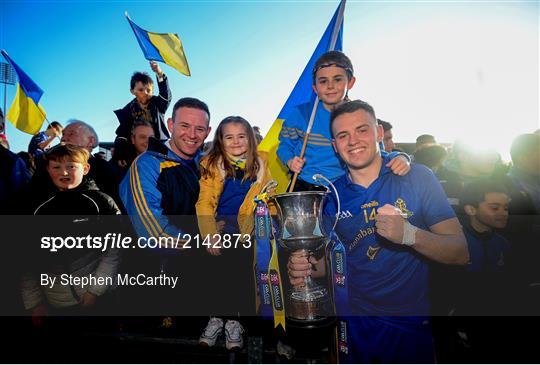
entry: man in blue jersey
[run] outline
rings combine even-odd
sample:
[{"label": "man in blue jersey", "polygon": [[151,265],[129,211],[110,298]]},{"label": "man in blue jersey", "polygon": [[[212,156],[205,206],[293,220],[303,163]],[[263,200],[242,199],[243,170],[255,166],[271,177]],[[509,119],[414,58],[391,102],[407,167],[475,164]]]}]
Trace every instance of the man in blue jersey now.
[{"label": "man in blue jersey", "polygon": [[[361,101],[351,101],[340,106],[331,113],[331,128],[334,148],[346,165],[349,172],[335,182],[341,202],[341,212],[336,231],[346,248],[350,313],[339,313],[349,316],[348,331],[349,361],[361,363],[377,362],[388,363],[421,363],[434,361],[428,301],[428,264],[430,260],[447,264],[465,265],[469,258],[466,241],[457,219],[447,201],[443,190],[431,171],[421,165],[413,165],[411,170],[405,177],[392,174],[382,157],[379,145],[384,133],[382,127],[377,125],[375,113],[370,105]],[[288,268],[292,285],[303,285],[303,277],[310,275],[314,277],[325,275],[323,262],[294,253],[289,260]],[[330,197],[324,211],[330,216],[335,216],[338,204]],[[318,269],[312,271],[312,264]]]}]

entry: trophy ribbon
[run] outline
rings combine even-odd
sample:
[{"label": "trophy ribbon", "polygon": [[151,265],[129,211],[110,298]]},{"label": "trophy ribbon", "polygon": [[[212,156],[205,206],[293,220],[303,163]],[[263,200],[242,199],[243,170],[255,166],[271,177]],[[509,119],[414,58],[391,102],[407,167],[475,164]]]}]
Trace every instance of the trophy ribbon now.
[{"label": "trophy ribbon", "polygon": [[338,363],[349,363],[348,328],[347,318],[350,313],[349,308],[349,299],[347,273],[346,251],[345,247],[335,232],[335,228],[338,222],[341,209],[340,198],[337,190],[332,182],[320,174],[316,174],[312,177],[315,181],[324,180],[333,190],[336,198],[337,206],[337,210],[335,220],[329,235],[330,241],[326,247],[325,252],[329,261],[330,269],[332,277],[332,292],[334,299],[334,311],[337,317],[336,336]]},{"label": "trophy ribbon", "polygon": [[284,331],[285,329],[285,312],[283,290],[280,273],[279,267],[278,256],[278,252],[276,244],[275,239],[270,240],[272,251],[272,255],[270,261],[270,265],[268,273],[268,276],[270,280],[272,300],[272,304],[274,317],[274,327],[276,328],[281,325]]},{"label": "trophy ribbon", "polygon": [[268,194],[260,194],[255,199],[256,204],[255,217],[255,236],[256,250],[255,276],[259,294],[258,297],[260,304],[260,313],[263,318],[269,318],[273,315],[272,304],[272,298],[268,271],[270,258],[271,238],[272,230],[271,232],[270,214],[267,204]]},{"label": "trophy ribbon", "polygon": [[329,244],[331,247],[330,264],[332,275],[332,286],[334,297],[335,312],[338,319],[337,326],[337,335],[338,359],[340,363],[347,362],[345,358],[349,355],[347,329],[347,315],[349,315],[349,301],[347,277],[346,252],[344,245],[339,239],[333,230],[330,235],[331,242]]}]

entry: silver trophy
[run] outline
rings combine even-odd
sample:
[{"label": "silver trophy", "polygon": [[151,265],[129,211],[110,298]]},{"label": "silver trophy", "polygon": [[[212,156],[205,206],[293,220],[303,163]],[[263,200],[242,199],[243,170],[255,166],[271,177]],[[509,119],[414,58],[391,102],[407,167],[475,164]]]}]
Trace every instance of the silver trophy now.
[{"label": "silver trophy", "polygon": [[[326,187],[326,191],[314,191],[296,192],[280,194],[273,197],[277,207],[279,228],[277,240],[281,246],[291,251],[301,251],[308,257],[327,245],[330,240],[323,227],[322,220],[322,210],[324,201],[330,190]],[[304,279],[305,285],[291,290],[287,297],[288,303],[287,318],[297,321],[313,322],[323,320],[332,314],[332,303],[328,288],[316,282],[309,276]],[[321,175],[317,174],[313,178],[317,181],[324,180],[335,189],[331,182]],[[339,210],[339,197],[338,199],[338,212]]]}]

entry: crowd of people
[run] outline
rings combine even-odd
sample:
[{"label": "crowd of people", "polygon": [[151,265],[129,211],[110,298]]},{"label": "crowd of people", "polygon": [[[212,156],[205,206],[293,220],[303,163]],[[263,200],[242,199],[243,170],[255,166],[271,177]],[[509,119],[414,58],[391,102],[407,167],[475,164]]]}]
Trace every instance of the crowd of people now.
[{"label": "crowd of people", "polygon": [[[343,53],[331,51],[318,58],[313,71],[313,87],[320,101],[304,152],[303,144],[313,105],[299,105],[282,126],[277,156],[297,179],[292,191],[309,191],[323,189],[312,177],[319,172],[335,184],[342,203],[336,233],[346,248],[350,312],[348,362],[419,363],[439,361],[461,362],[514,361],[514,356],[533,353],[534,341],[517,329],[540,314],[540,132],[518,135],[511,144],[511,164],[504,164],[497,151],[476,152],[458,141],[449,150],[429,134],[419,135],[412,155],[398,150],[390,123],[377,118],[374,107],[365,101],[349,100],[348,93],[355,83],[352,61]],[[212,143],[204,145],[211,131],[210,110],[206,102],[186,96],[175,101],[169,118],[165,116],[173,99],[166,76],[156,62],[150,62],[157,79],[159,94],[154,96],[154,82],[147,73],[135,72],[130,85],[134,100],[115,112],[119,122],[111,160],[92,152],[98,146],[99,138],[91,124],[73,119],[66,126],[54,121],[32,138],[27,152],[11,153],[5,137],[0,142],[0,210],[3,215],[58,216],[58,225],[68,232],[100,230],[98,216],[129,216],[131,233],[139,237],[208,237],[208,244],[199,250],[176,247],[138,250],[128,255],[120,250],[73,250],[54,256],[24,245],[33,256],[21,268],[11,303],[32,318],[34,326],[42,326],[44,315],[101,314],[99,304],[119,300],[128,315],[157,315],[164,327],[175,321],[169,314],[193,313],[195,307],[211,316],[206,326],[191,322],[202,346],[213,346],[222,334],[228,350],[244,347],[245,319],[257,315],[257,293],[253,275],[254,251],[253,239],[255,198],[272,178],[267,153],[257,151],[261,132],[240,116],[228,116],[217,125]],[[88,286],[39,285],[39,273],[57,274],[63,271],[78,276],[111,277],[122,271],[181,277],[183,282],[177,289],[154,287],[124,291],[107,284]],[[282,279],[291,287],[303,286],[305,276],[328,277],[324,259],[291,252]],[[227,249],[222,237],[238,234],[244,246],[239,249]],[[290,358],[295,340],[281,336],[278,349]],[[324,214],[335,217],[339,206],[329,195]]]}]

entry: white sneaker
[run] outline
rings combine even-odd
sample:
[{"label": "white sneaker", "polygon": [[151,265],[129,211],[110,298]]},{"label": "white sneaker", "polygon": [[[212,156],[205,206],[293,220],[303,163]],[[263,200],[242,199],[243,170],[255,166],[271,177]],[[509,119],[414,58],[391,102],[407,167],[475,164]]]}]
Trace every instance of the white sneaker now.
[{"label": "white sneaker", "polygon": [[234,348],[241,349],[243,346],[243,336],[244,330],[242,326],[238,321],[234,320],[228,320],[225,325],[226,349],[230,350]]},{"label": "white sneaker", "polygon": [[223,320],[215,317],[211,317],[199,340],[199,344],[203,344],[210,347],[214,346],[218,337],[223,331]]}]

